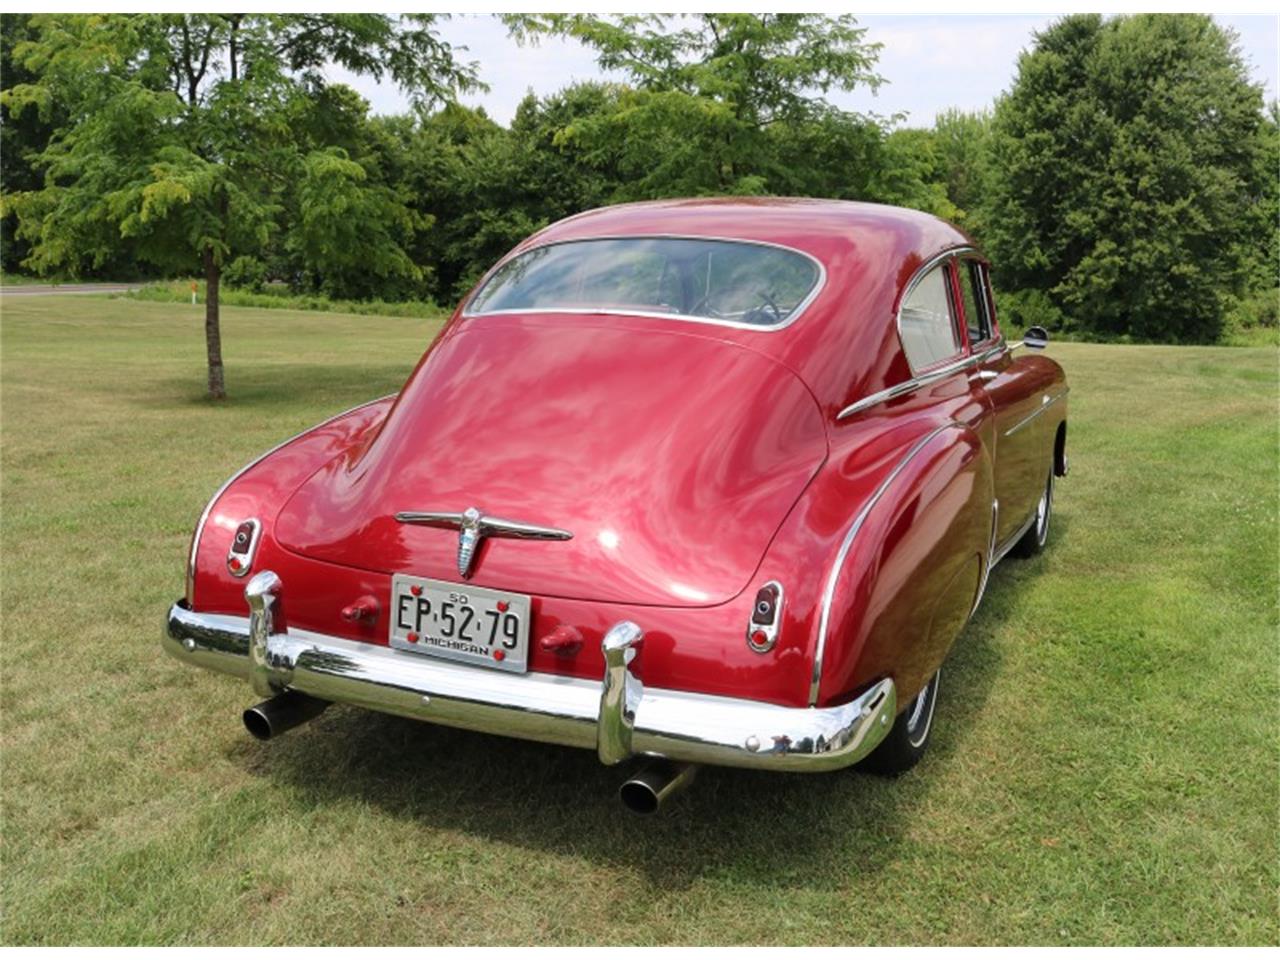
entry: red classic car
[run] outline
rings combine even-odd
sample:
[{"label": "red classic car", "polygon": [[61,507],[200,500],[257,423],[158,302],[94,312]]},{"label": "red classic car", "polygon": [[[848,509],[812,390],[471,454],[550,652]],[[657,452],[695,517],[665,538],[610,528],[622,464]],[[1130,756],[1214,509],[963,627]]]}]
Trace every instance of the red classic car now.
[{"label": "red classic car", "polygon": [[[594,749],[605,764],[650,757],[621,793],[633,810],[654,810],[703,763],[791,771],[827,771],[856,763],[892,773],[913,765],[927,746],[943,658],[980,601],[992,566],[1008,553],[1036,554],[1048,536],[1055,477],[1066,475],[1066,383],[1060,366],[1046,357],[1014,353],[998,329],[986,262],[961,231],[929,215],[885,206],[811,200],[740,199],[655,202],[590,211],[554,224],[521,243],[485,276],[432,343],[400,392],[345,412],[284,443],[235,474],[204,509],[191,542],[186,596],[170,608],[164,646],[183,661],[245,678],[265,701],[243,715],[250,733],[268,739],[341,702],[456,727]],[[1038,329],[1024,346],[1045,345]]]}]

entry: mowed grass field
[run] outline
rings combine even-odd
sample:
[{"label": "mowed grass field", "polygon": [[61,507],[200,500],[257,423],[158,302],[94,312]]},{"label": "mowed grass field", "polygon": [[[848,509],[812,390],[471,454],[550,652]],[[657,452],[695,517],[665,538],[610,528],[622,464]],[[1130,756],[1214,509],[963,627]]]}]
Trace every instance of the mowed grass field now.
[{"label": "mowed grass field", "polygon": [[1280,705],[1277,356],[1276,350],[1051,345],[1071,378],[1070,477],[1060,484],[1050,547],[1039,559],[1003,563],[947,664],[932,750],[920,767],[893,782],[852,771],[811,777],[710,769],[658,819],[628,816],[613,796],[621,776],[583,752],[458,732],[340,706],[273,743],[249,739],[238,716],[253,697],[246,684],[178,664],[158,646],[164,611],[183,590],[184,550],[204,501],[231,471],[280,439],[353,404],[397,390],[439,322],[228,308],[223,321],[230,401],[216,406],[203,401],[202,307],[48,296],[0,302],[3,634],[0,644],[1,937],[6,944],[976,944],[1275,944],[1280,938]]}]

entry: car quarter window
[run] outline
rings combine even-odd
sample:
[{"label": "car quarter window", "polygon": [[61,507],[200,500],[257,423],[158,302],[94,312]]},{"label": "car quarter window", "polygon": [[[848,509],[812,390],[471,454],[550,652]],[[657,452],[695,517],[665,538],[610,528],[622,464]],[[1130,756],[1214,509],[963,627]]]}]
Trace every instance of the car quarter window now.
[{"label": "car quarter window", "polygon": [[992,327],[987,306],[983,273],[983,266],[978,260],[969,259],[958,262],[965,320],[970,344],[982,343],[992,337]]},{"label": "car quarter window", "polygon": [[904,350],[914,373],[959,355],[960,347],[950,295],[947,269],[945,263],[935,267],[918,280],[906,296],[899,315],[899,329]]}]

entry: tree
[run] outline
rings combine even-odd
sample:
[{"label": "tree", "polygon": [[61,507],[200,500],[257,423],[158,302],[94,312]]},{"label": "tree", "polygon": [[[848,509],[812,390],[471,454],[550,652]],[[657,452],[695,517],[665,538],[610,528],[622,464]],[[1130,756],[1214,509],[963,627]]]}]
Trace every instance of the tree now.
[{"label": "tree", "polygon": [[615,161],[623,146],[614,142],[597,151],[563,139],[564,129],[581,120],[613,112],[620,90],[611,84],[581,83],[542,98],[530,94],[519,105],[509,130],[495,123],[484,111],[451,104],[415,124],[384,118],[380,122],[395,130],[405,190],[416,213],[434,227],[417,235],[412,249],[415,261],[433,265],[432,296],[450,303],[465,294],[487,268],[516,243],[550,222],[615,200],[626,182]]},{"label": "tree", "polygon": [[523,161],[510,133],[490,119],[483,110],[451,104],[421,122],[408,136],[406,170],[407,184],[417,212],[437,224],[434,230],[417,238],[415,259],[435,265],[436,298],[451,302],[463,294],[489,264],[540,224],[525,212],[521,167]]},{"label": "tree", "polygon": [[1273,99],[1268,105],[1262,127],[1261,135],[1263,145],[1256,158],[1257,168],[1254,179],[1261,187],[1256,206],[1256,219],[1258,227],[1251,257],[1251,289],[1269,293],[1273,316],[1277,305],[1276,289],[1280,286],[1280,101]]},{"label": "tree", "polygon": [[1207,15],[1150,15],[1103,19],[1096,15],[1067,16],[1036,37],[1034,50],[1020,56],[1015,86],[996,104],[991,153],[996,173],[984,221],[999,283],[1009,290],[1038,291],[1082,330],[1095,334],[1154,340],[1211,341],[1220,333],[1225,306],[1244,289],[1257,240],[1270,171],[1260,161],[1263,118],[1261,88],[1250,82],[1232,33],[1217,26]]},{"label": "tree", "polygon": [[394,80],[421,108],[477,83],[474,64],[458,64],[451,48],[434,34],[435,15],[327,14],[147,14],[139,15],[44,15],[31,18],[36,37],[16,45],[12,57],[36,78],[6,90],[2,101],[15,116],[34,108],[43,120],[66,114],[36,162],[43,175],[41,187],[5,195],[5,209],[18,215],[19,235],[33,246],[25,265],[43,271],[103,263],[126,240],[139,257],[174,270],[200,265],[206,281],[206,333],[209,396],[225,397],[219,318],[219,284],[224,266],[240,255],[260,254],[279,225],[279,214],[290,203],[296,205],[294,245],[318,270],[342,270],[358,255],[375,274],[402,275],[415,269],[398,245],[410,223],[400,198],[369,178],[367,168],[341,147],[298,135],[293,126],[309,102],[330,92],[323,68],[333,62],[355,73]]},{"label": "tree", "polygon": [[955,222],[976,235],[982,235],[981,212],[990,189],[990,142],[992,115],[987,111],[969,113],[951,108],[936,115],[932,135],[937,173],[945,189],[947,198],[955,209]]},{"label": "tree", "polygon": [[[43,151],[54,128],[54,119],[45,120],[32,111],[21,117],[14,116],[5,105],[0,107],[0,193],[38,189],[40,176],[31,161],[32,155]],[[0,76],[6,85],[29,82],[35,78],[13,59],[12,52],[15,46],[33,37],[27,14],[0,13]],[[29,245],[15,234],[12,219],[6,217],[0,223],[0,264],[6,272],[16,271],[30,252]]]},{"label": "tree", "polygon": [[833,17],[811,14],[714,14],[688,15],[628,15],[605,17],[586,15],[513,16],[506,19],[520,38],[551,34],[574,37],[597,51],[600,67],[625,73],[632,87],[621,91],[612,109],[571,123],[560,141],[597,155],[621,145],[616,161],[631,189],[629,198],[693,194],[769,192],[771,130],[812,122],[834,110],[824,97],[829,91],[879,86],[881,79],[873,70],[880,45],[865,42],[865,32],[851,15]]}]

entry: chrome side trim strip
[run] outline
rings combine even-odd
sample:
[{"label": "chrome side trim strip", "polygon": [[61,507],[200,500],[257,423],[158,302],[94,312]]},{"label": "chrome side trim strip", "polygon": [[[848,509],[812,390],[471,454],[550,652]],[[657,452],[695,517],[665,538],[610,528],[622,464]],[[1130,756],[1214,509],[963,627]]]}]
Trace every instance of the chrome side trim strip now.
[{"label": "chrome side trim strip", "polygon": [[[326,701],[341,702],[448,726],[598,751],[604,741],[599,721],[604,685],[601,681],[538,673],[517,674],[484,669],[383,646],[288,627],[267,636],[263,658],[271,689],[297,691]],[[827,708],[792,707],[714,695],[635,686],[629,749],[632,755],[657,755],[679,761],[796,772],[821,772],[845,767],[865,757],[885,737],[896,714],[896,689],[891,679],[882,679],[850,702]],[[170,609],[163,644],[168,653],[186,662],[247,679],[250,670],[248,618],[194,613],[179,602]]]},{"label": "chrome side trim strip", "polygon": [[[611,234],[562,240],[533,245],[503,257],[488,271],[469,296],[461,312],[463,318],[487,316],[553,314],[624,316],[660,319],[671,319],[769,333],[785,329],[795,322],[826,286],[827,272],[823,263],[814,255],[787,245],[760,240],[714,235],[658,234]],[[470,312],[469,305],[483,290],[491,276],[509,260],[547,247],[604,240],[633,240],[638,239],[699,240],[743,244],[774,248],[797,254],[812,262],[818,268],[818,276],[813,287],[806,296],[781,323],[766,325],[749,324],[736,321],[654,311],[632,311],[613,308],[536,309],[517,309]]]},{"label": "chrome side trim strip", "polygon": [[302,436],[358,410],[398,395],[398,391],[354,406],[330,417],[287,438],[247,463],[234,473],[219,487],[206,504],[197,523],[189,552],[187,571],[187,596],[194,600],[191,578],[194,571],[200,539],[213,506],[226,490],[245,473],[273,454]]},{"label": "chrome side trim strip", "polygon": [[992,506],[992,527],[989,539],[987,554],[983,561],[983,569],[978,589],[969,616],[972,617],[979,607],[985,593],[991,572],[996,562],[996,542],[999,514],[999,500],[994,498]]},{"label": "chrome side trim strip", "polygon": [[958,424],[948,422],[937,427],[915,443],[876,489],[858,513],[845,536],[829,573],[823,595],[808,703],[813,707],[817,704],[832,605],[839,576],[853,542],[871,511],[910,462],[932,439],[945,430]]},{"label": "chrome side trim strip", "polygon": [[1011,436],[1028,425],[1042,414],[1053,404],[1062,399],[1070,392],[1068,388],[1054,396],[1044,395],[1040,407],[1005,431],[1004,436]]},{"label": "chrome side trim strip", "polygon": [[838,421],[869,408],[888,401],[944,379],[958,372],[988,361],[1002,353],[1007,348],[1002,338],[994,345],[980,353],[965,357],[929,372],[909,379],[859,400],[841,410],[836,417]]}]

